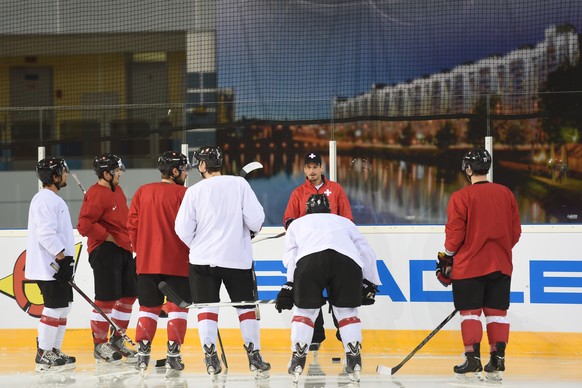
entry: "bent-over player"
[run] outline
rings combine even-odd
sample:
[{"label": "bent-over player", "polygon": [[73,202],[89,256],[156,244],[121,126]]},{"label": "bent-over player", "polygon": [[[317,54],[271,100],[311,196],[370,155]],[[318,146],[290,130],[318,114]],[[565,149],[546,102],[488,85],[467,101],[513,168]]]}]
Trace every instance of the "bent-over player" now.
[{"label": "bent-over player", "polygon": [[[325,194],[330,204],[330,213],[339,215],[353,221],[353,217],[349,200],[342,187],[339,183],[329,180],[323,175],[324,170],[322,164],[322,158],[319,152],[310,151],[305,154],[304,161],[304,168],[305,180],[301,185],[294,189],[290,196],[283,218],[283,224],[286,230],[294,220],[305,215],[306,211],[305,205],[310,197],[315,194]],[[326,339],[323,316],[321,308],[314,323],[313,337],[310,344],[309,349],[316,355],[322,342]],[[332,310],[332,317],[335,327],[338,327],[337,320]],[[338,330],[336,334],[337,339],[341,341],[341,337]]]},{"label": "bent-over player", "polygon": [[320,308],[325,302],[322,293],[327,290],[330,303],[339,323],[339,329],[346,354],[345,363],[345,370],[353,381],[358,381],[362,365],[360,350],[362,341],[361,324],[356,308],[363,304],[373,304],[377,290],[376,284],[380,284],[374,252],[353,223],[347,218],[330,213],[330,204],[325,194],[313,194],[306,205],[307,214],[290,224],[285,237],[286,250],[283,256],[283,263],[287,269],[287,282],[277,296],[276,308],[280,312],[284,309],[293,309],[293,316],[291,328],[291,338],[293,354],[288,367],[289,374],[293,374],[295,382],[304,369],[309,346],[313,333],[314,323]]}]

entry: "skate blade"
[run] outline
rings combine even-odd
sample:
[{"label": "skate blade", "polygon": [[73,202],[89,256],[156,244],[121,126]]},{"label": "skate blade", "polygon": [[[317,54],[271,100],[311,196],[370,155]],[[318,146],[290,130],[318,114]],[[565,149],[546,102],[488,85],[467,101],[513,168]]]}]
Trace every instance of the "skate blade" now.
[{"label": "skate blade", "polygon": [[501,371],[498,371],[494,372],[486,372],[485,377],[486,381],[490,383],[500,383],[502,380],[503,376],[503,372]]},{"label": "skate blade", "polygon": [[296,384],[299,382],[299,377],[301,373],[302,372],[294,372],[293,375],[293,383]]},{"label": "skate blade", "polygon": [[481,375],[481,372],[470,372],[462,374],[456,373],[455,374],[455,375],[458,380],[472,382],[479,382],[483,381],[483,379]]},{"label": "skate blade", "polygon": [[35,372],[43,374],[60,373],[69,369],[66,368],[66,364],[64,365],[56,365],[52,366],[42,365],[36,365],[35,370]]},{"label": "skate blade", "polygon": [[358,371],[356,371],[352,373],[348,373],[348,378],[349,376],[350,381],[355,382],[359,382],[360,380],[360,372]]},{"label": "skate blade", "polygon": [[180,377],[181,375],[181,371],[174,369],[166,369],[165,377],[168,378],[173,378]]},{"label": "skate blade", "polygon": [[95,361],[96,365],[101,367],[102,366],[106,367],[109,366],[117,366],[122,365],[123,361],[122,359],[116,360],[107,360],[99,358],[96,358]]},{"label": "skate blade", "polygon": [[258,370],[260,369],[256,369],[252,371],[256,380],[267,379],[271,376],[270,375],[269,370],[264,371]]}]

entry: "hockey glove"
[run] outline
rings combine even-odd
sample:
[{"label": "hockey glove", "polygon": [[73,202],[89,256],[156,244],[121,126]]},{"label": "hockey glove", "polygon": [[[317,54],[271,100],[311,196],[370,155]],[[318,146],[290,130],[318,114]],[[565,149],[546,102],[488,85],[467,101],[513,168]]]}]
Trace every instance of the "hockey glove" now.
[{"label": "hockey glove", "polygon": [[375,296],[379,291],[378,287],[374,284],[368,281],[367,279],[363,279],[362,290],[362,305],[371,305],[375,303]]},{"label": "hockey glove", "polygon": [[450,276],[452,269],[453,261],[453,257],[448,255],[443,252],[439,252],[437,255],[436,270],[435,274],[438,280],[444,287],[448,287],[452,282]]},{"label": "hockey glove", "polygon": [[288,282],[284,285],[283,285],[277,296],[276,300],[275,307],[280,314],[284,310],[292,310],[294,302],[293,299],[293,290],[294,282]]},{"label": "hockey glove", "polygon": [[72,256],[65,256],[62,260],[58,260],[57,263],[59,267],[58,271],[54,274],[53,273],[53,278],[58,282],[62,284],[66,284],[73,278],[74,270],[74,260]]}]

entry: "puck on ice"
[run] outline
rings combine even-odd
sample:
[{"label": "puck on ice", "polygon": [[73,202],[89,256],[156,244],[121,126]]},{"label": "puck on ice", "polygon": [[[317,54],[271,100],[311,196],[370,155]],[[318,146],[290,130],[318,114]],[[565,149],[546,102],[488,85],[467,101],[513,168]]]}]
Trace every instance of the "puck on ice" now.
[{"label": "puck on ice", "polygon": [[339,357],[333,357],[332,359],[332,363],[339,363],[341,360],[341,358]]}]

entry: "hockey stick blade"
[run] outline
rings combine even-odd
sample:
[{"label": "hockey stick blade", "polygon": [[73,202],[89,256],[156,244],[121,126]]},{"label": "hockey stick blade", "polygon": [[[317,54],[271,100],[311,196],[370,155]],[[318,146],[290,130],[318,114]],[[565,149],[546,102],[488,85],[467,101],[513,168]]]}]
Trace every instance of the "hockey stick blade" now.
[{"label": "hockey stick blade", "polygon": [[255,161],[247,164],[248,165],[243,166],[239,173],[239,176],[244,177],[249,173],[255,170],[263,168],[262,164],[256,161]]},{"label": "hockey stick blade", "polygon": [[385,375],[394,375],[397,371],[403,367],[405,363],[409,360],[427,343],[437,334],[450,320],[454,317],[458,310],[455,309],[452,313],[447,316],[420,344],[406,357],[399,364],[392,368],[379,365],[377,366],[376,371],[377,373]]},{"label": "hockey stick blade", "polygon": [[267,236],[253,239],[252,242],[252,244],[263,241],[271,239],[274,239],[282,237],[287,233],[285,231],[273,236]]},{"label": "hockey stick blade", "polygon": [[186,308],[190,305],[186,302],[177,294],[175,292],[165,281],[161,281],[158,285],[159,290],[167,297],[167,299],[181,308]]}]

